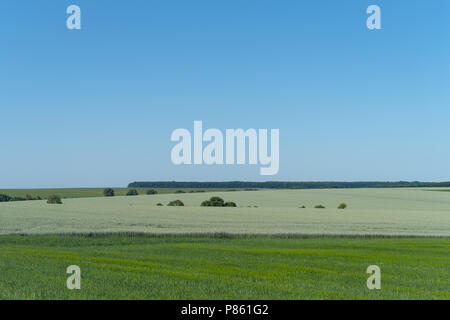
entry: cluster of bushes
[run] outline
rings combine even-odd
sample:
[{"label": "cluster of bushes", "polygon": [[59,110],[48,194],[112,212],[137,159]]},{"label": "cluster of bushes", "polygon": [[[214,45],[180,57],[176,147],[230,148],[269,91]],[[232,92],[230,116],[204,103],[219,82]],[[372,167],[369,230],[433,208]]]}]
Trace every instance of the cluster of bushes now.
[{"label": "cluster of bushes", "polygon": [[[218,197],[211,197],[210,199],[202,202],[200,206],[207,207],[237,207],[236,203],[232,202],[225,202],[222,198]],[[168,203],[167,206],[184,206],[184,203],[180,200],[175,200]],[[157,206],[163,206],[163,204],[159,203],[158,202]]]},{"label": "cluster of bushes", "polygon": [[27,194],[25,197],[20,197],[16,196],[12,197],[8,195],[2,194],[0,194],[0,202],[24,201],[41,200],[43,199],[39,196],[34,197],[30,195]]},{"label": "cluster of bushes", "polygon": [[[347,204],[346,203],[342,203],[336,208],[341,209],[345,209],[347,208]],[[317,205],[313,207],[317,209],[322,209],[326,208],[325,206],[321,205]],[[307,208],[304,205],[300,207],[298,208]]]},{"label": "cluster of bushes", "polygon": [[[175,200],[170,202],[166,205],[169,206],[184,206],[184,203],[180,200]],[[157,206],[165,206],[161,203],[157,203]]]},{"label": "cluster of bushes", "polygon": [[169,202],[167,206],[184,206],[184,203],[180,200],[177,200]]},{"label": "cluster of bushes", "polygon": [[105,197],[111,197],[115,196],[115,194],[114,190],[110,188],[105,188],[107,189],[104,189],[103,193]]},{"label": "cluster of bushes", "polygon": [[131,189],[127,191],[126,196],[135,196],[139,195],[138,191],[135,189]]},{"label": "cluster of bushes", "polygon": [[[31,195],[27,195],[24,197],[12,197],[4,194],[0,194],[0,202],[4,202],[23,201],[41,200],[43,199],[39,196],[33,197]],[[51,195],[47,197],[47,203],[50,204],[62,204],[62,201],[60,196],[55,195]]]},{"label": "cluster of bushes", "polygon": [[218,197],[212,197],[208,200],[206,200],[201,203],[201,206],[204,207],[237,207],[236,203],[232,202],[225,202],[222,198]]},{"label": "cluster of bushes", "polygon": [[[104,196],[107,197],[114,197],[115,195],[115,191],[111,188],[105,188],[103,191]],[[135,189],[131,189],[127,191],[126,195],[129,196],[135,196],[139,195],[139,192]],[[147,196],[148,195],[153,195],[158,193],[157,190],[151,189],[150,189],[146,191]]]},{"label": "cluster of bushes", "polygon": [[62,201],[60,196],[56,195],[52,195],[47,198],[47,204],[62,204]]}]

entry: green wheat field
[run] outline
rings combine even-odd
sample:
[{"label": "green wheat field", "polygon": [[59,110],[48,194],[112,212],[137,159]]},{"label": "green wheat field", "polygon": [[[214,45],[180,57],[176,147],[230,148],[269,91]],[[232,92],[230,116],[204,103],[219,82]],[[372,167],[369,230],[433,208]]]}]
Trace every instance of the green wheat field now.
[{"label": "green wheat field", "polygon": [[[450,299],[450,193],[435,189],[399,189],[274,190],[192,193],[105,197],[85,196],[78,188],[72,195],[68,188],[62,205],[49,205],[44,201],[0,202],[0,299]],[[82,290],[67,290],[66,285],[68,265],[79,265],[82,273]],[[382,290],[367,290],[368,265],[379,265],[382,272]],[[237,203],[237,208],[200,207],[200,203],[212,196],[218,196]],[[178,199],[184,202],[185,207],[166,207],[167,203]],[[336,209],[340,203],[347,203],[346,210]],[[43,191],[34,190],[36,195]]]}]

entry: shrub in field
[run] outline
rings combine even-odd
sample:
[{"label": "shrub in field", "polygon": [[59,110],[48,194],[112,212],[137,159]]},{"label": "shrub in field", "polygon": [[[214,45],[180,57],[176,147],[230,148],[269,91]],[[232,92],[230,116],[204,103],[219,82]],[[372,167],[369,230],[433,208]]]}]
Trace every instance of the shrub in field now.
[{"label": "shrub in field", "polygon": [[236,203],[232,202],[225,202],[222,198],[218,197],[212,197],[208,200],[206,200],[201,203],[201,206],[206,207],[237,207]]},{"label": "shrub in field", "polygon": [[131,189],[125,194],[128,196],[135,196],[139,195],[138,191],[135,189]]},{"label": "shrub in field", "polygon": [[340,205],[339,203],[338,209],[346,209],[347,208],[347,204],[345,203],[341,203]]},{"label": "shrub in field", "polygon": [[111,197],[115,196],[115,193],[113,189],[111,188],[105,188],[103,191],[104,196],[107,197]]},{"label": "shrub in field", "polygon": [[232,202],[227,202],[222,206],[227,207],[237,207],[236,203]]},{"label": "shrub in field", "polygon": [[307,207],[303,206],[305,205],[298,207],[303,209]]},{"label": "shrub in field", "polygon": [[210,207],[211,206],[211,202],[208,200],[206,200],[202,202],[201,205],[203,207]]},{"label": "shrub in field", "polygon": [[210,199],[203,202],[202,202],[201,206],[216,207],[223,207],[225,202],[224,201],[222,198],[218,197],[211,197]]},{"label": "shrub in field", "polygon": [[168,203],[168,206],[184,206],[184,203],[180,200],[174,200],[176,201],[172,201]]},{"label": "shrub in field", "polygon": [[322,205],[316,205],[314,208],[320,209],[324,209],[326,207]]},{"label": "shrub in field", "polygon": [[157,206],[163,206],[163,204],[162,203],[158,203]]},{"label": "shrub in field", "polygon": [[224,205],[224,200],[222,198],[218,197],[211,197],[209,201],[210,201],[211,205],[212,206],[219,207],[223,207]]},{"label": "shrub in field", "polygon": [[150,189],[146,191],[146,194],[149,195],[153,195],[159,193],[157,191],[153,189]]},{"label": "shrub in field", "polygon": [[56,195],[51,195],[49,196],[48,196],[47,200],[47,204],[62,204],[62,200],[61,200],[60,196]]},{"label": "shrub in field", "polygon": [[175,193],[177,194],[186,193],[184,190],[177,190]]},{"label": "shrub in field", "polygon": [[7,202],[11,201],[11,197],[7,195],[1,194],[0,195],[0,202]]}]

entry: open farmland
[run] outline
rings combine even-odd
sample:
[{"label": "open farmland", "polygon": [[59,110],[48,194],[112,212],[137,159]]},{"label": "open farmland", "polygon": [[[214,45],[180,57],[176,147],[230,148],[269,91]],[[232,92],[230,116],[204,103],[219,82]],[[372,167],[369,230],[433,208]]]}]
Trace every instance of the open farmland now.
[{"label": "open farmland", "polygon": [[[450,299],[450,193],[419,189],[334,189],[330,190],[279,190],[170,194],[140,196],[64,199],[62,205],[49,205],[44,201],[0,202],[0,299]],[[380,266],[382,273],[382,290],[369,291],[366,286],[366,267],[374,264]],[[80,266],[82,273],[82,290],[66,290],[66,267],[74,264]],[[214,195],[239,204],[237,208],[200,207],[200,203]],[[185,203],[184,207],[157,206],[177,199]],[[349,206],[344,211],[336,208],[343,201]],[[315,209],[315,205],[323,205],[325,209]]]},{"label": "open farmland", "polygon": [[[39,237],[0,236],[0,267],[2,271],[0,281],[0,299],[450,299],[450,255],[450,239],[337,239],[333,238],[291,239],[273,239],[263,238],[241,239],[122,237],[112,236],[95,238],[50,236]],[[366,267],[372,264],[378,264],[382,270],[382,290],[369,291],[366,286]],[[66,289],[66,267],[72,264],[79,265],[82,271],[82,281],[81,290],[70,291]]]},{"label": "open farmland", "polygon": [[[204,234],[225,233],[245,235],[366,235],[407,236],[450,236],[450,193],[426,191],[422,189],[333,189],[331,190],[275,190],[235,192],[168,194],[129,197],[65,199],[63,205],[49,205],[42,201],[35,201],[0,203],[0,234],[5,235],[19,234],[128,233],[173,234]],[[209,208],[200,207],[200,203],[213,195],[238,203],[238,208]],[[185,203],[186,207],[158,207],[157,203],[165,204],[174,199],[180,199]],[[338,211],[337,206],[342,202],[348,203],[348,209]],[[318,204],[324,205],[326,209],[313,209]],[[303,210],[299,206],[307,206]]]}]

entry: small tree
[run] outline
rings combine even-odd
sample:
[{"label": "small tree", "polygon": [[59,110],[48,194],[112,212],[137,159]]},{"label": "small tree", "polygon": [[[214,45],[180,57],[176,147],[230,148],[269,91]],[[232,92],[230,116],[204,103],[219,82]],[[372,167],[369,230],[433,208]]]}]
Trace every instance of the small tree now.
[{"label": "small tree", "polygon": [[206,200],[202,202],[201,205],[203,207],[210,207],[211,206],[211,202],[208,200]]},{"label": "small tree", "polygon": [[184,206],[184,203],[180,200],[174,200],[176,201],[172,201],[168,203],[168,206]]},{"label": "small tree", "polygon": [[111,197],[115,196],[115,192],[114,191],[112,188],[107,188],[105,189],[104,189],[103,193],[105,197]]},{"label": "small tree", "polygon": [[157,191],[153,189],[150,189],[146,191],[146,194],[149,195],[153,195],[159,193]]},{"label": "small tree", "polygon": [[138,191],[135,189],[131,189],[125,194],[128,196],[135,196],[139,195]]},{"label": "small tree", "polygon": [[345,203],[341,203],[340,205],[339,203],[338,209],[346,209],[347,208],[347,204]]},{"label": "small tree", "polygon": [[211,205],[211,206],[218,207],[223,207],[224,205],[224,200],[222,198],[218,197],[211,197],[209,201],[210,201]]},{"label": "small tree", "polygon": [[47,204],[62,204],[62,201],[60,196],[56,195],[52,195],[48,196],[47,200]]},{"label": "small tree", "polygon": [[315,208],[319,209],[323,209],[326,207],[322,205],[316,205]]},{"label": "small tree", "polygon": [[163,206],[163,204],[161,203],[157,203],[157,206]]}]

